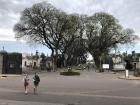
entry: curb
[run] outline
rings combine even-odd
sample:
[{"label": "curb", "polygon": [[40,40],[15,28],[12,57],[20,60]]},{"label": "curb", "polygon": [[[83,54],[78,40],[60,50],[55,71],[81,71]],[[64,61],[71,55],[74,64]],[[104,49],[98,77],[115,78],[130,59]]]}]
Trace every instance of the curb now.
[{"label": "curb", "polygon": [[0,99],[0,105],[65,105],[63,104],[52,103],[44,102],[34,102],[26,101],[22,101],[8,100],[4,100]]},{"label": "curb", "polygon": [[120,79],[129,80],[140,80],[140,77],[136,77],[132,75],[128,75],[130,76],[127,78],[124,76],[117,77]]},{"label": "curb", "polygon": [[0,74],[0,77],[18,77],[22,75],[18,75],[8,74]]}]

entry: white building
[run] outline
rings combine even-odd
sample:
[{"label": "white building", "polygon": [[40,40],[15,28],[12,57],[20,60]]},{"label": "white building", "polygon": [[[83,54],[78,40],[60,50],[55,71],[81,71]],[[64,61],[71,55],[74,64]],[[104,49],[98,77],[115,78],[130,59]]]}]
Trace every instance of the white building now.
[{"label": "white building", "polygon": [[48,57],[45,57],[44,61],[45,59],[45,63],[40,62],[42,61],[42,58],[39,56],[31,54],[23,53],[22,56],[22,68],[33,68],[34,69],[43,67],[43,70],[48,70],[52,69],[53,64],[52,63],[52,58],[47,56]]},{"label": "white building", "polygon": [[35,55],[24,53],[22,55],[22,68],[28,68],[26,67],[36,68],[40,67],[40,58]]}]

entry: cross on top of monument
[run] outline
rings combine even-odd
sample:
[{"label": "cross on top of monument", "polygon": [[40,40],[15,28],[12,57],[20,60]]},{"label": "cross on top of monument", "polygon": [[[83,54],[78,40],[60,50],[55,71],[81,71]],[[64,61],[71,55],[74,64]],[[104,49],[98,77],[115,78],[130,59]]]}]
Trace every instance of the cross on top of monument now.
[{"label": "cross on top of monument", "polygon": [[4,50],[4,45],[3,47],[3,52]]}]

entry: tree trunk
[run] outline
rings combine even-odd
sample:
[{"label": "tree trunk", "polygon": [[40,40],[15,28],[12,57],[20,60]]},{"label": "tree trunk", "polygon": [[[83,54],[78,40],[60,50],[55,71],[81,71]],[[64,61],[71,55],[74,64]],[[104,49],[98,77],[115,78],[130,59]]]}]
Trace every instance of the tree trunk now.
[{"label": "tree trunk", "polygon": [[54,59],[53,63],[54,61],[54,72],[57,71],[57,56],[55,54]]},{"label": "tree trunk", "polygon": [[54,71],[54,50],[52,48],[51,58],[52,56],[52,70],[50,71]]},{"label": "tree trunk", "polygon": [[54,72],[57,71],[57,61],[58,55],[58,51],[59,50],[55,49],[55,55],[53,55],[53,70]]},{"label": "tree trunk", "polygon": [[[52,55],[51,53],[52,61],[52,71],[56,71],[57,67],[57,55],[59,54],[56,54],[56,49],[55,51],[53,49],[52,51]],[[53,53],[55,52],[55,54]]]},{"label": "tree trunk", "polygon": [[101,55],[102,54],[97,53],[99,54],[93,53],[95,54],[91,56],[94,58],[95,64],[97,68],[99,71],[100,72],[102,72],[102,65],[101,58],[102,60]]},{"label": "tree trunk", "polygon": [[62,52],[61,63],[62,63],[62,67],[66,67],[66,60],[64,54]]},{"label": "tree trunk", "polygon": [[66,67],[67,67],[67,61],[63,56],[63,66]]}]

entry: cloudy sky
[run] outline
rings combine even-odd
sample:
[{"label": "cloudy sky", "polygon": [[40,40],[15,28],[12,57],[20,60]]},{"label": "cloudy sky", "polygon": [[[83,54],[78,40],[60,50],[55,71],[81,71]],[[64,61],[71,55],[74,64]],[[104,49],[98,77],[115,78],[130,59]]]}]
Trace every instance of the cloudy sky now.
[{"label": "cloudy sky", "polygon": [[[119,21],[122,26],[126,28],[133,28],[135,32],[135,34],[140,35],[140,0],[46,0],[47,1],[59,9],[61,9],[69,13],[75,13],[91,15],[95,13],[100,11],[109,13],[115,16]],[[0,0],[0,43],[0,49],[2,48],[1,46],[5,46],[5,42],[8,43],[10,41],[14,42],[13,49],[15,49],[16,39],[15,40],[14,35],[13,28],[14,24],[18,22],[20,17],[20,12],[24,10],[25,8],[30,7],[35,3],[41,2],[45,0]],[[136,46],[137,47],[133,47],[133,50],[136,50],[140,52],[139,48],[140,46],[139,42]],[[29,47],[27,46],[26,46],[22,45],[23,49]],[[7,50],[9,49],[8,44],[7,45]],[[29,51],[33,51],[33,48],[32,50]]]}]

